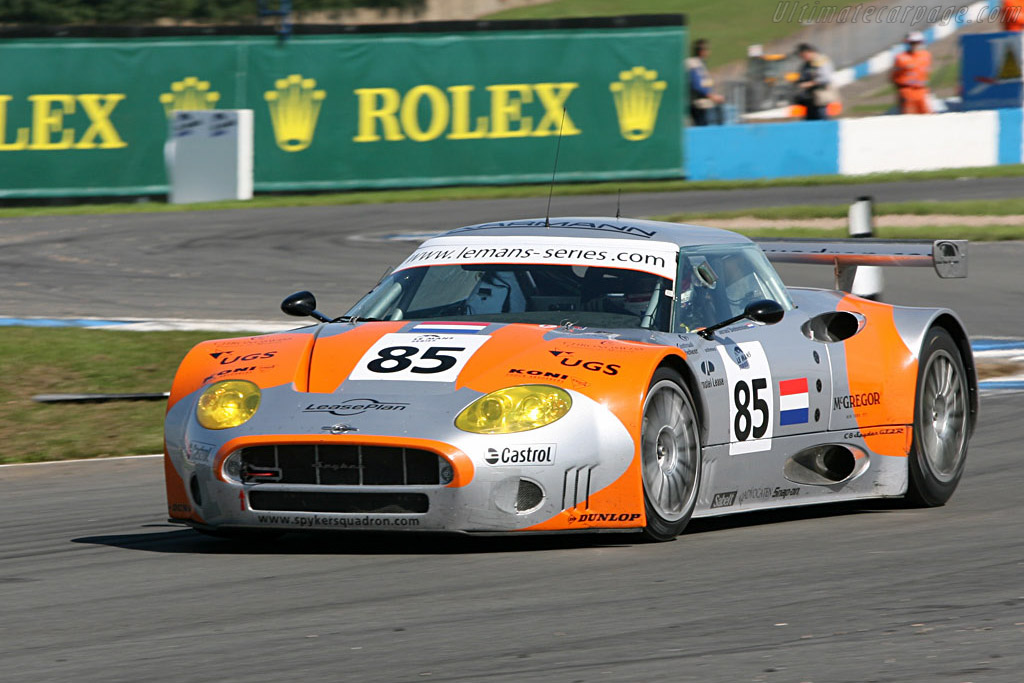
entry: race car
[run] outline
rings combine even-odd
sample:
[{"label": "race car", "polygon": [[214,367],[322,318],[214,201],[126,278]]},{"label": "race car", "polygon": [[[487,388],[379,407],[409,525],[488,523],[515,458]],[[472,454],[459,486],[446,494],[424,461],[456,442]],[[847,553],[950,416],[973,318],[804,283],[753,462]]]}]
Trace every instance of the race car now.
[{"label": "race car", "polygon": [[[902,498],[921,506],[944,505],[959,484],[978,410],[977,380],[965,328],[953,310],[888,305],[847,294],[858,265],[931,266],[940,277],[966,277],[967,245],[964,241],[909,242],[876,240],[755,242],[734,232],[700,226],[617,218],[560,218],[493,222],[459,228],[429,239],[340,318],[323,315],[309,291],[286,298],[282,310],[318,321],[290,332],[203,342],[189,352],[172,382],[165,425],[165,468],[169,518],[210,534],[237,535],[304,529],[497,533],[606,531],[639,532],[652,541],[672,540],[692,518],[864,498]],[[832,264],[837,289],[786,288],[770,261]]]}]

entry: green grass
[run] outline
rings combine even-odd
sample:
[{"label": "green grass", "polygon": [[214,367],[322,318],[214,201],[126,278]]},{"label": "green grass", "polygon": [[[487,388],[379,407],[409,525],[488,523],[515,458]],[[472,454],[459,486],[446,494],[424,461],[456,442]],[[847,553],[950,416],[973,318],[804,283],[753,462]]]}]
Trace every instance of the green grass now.
[{"label": "green grass", "polygon": [[41,404],[30,400],[33,395],[44,393],[107,393],[160,392],[169,390],[175,370],[187,351],[201,340],[228,336],[223,333],[183,332],[138,333],[94,330],[14,328],[0,330],[0,374],[4,379],[0,386],[0,462],[22,462],[161,452],[165,402],[117,402],[94,404]]},{"label": "green grass", "polygon": [[[161,201],[145,202],[130,201],[113,203],[60,206],[17,206],[0,208],[0,219],[33,216],[168,212],[299,207],[383,203],[443,201],[447,200],[546,197],[550,188],[547,184],[506,186],[473,186],[320,194],[260,195],[249,201],[230,201],[177,205],[168,204]],[[775,187],[797,187],[819,185],[844,185],[881,182],[1024,176],[1024,165],[1005,165],[1001,166],[916,172],[894,172],[855,176],[812,176],[763,180],[717,181],[657,180],[590,183],[558,183],[555,188],[555,196],[655,192],[679,192],[705,190],[736,190]]]},{"label": "green grass", "polygon": [[[538,5],[506,10],[490,15],[486,19],[542,19],[633,14],[686,14],[688,18],[688,41],[691,45],[697,37],[711,40],[711,54],[708,60],[710,68],[746,58],[746,47],[752,44],[763,44],[789,36],[803,28],[798,22],[773,21],[778,3],[762,0],[730,0],[726,2],[707,0],[558,0]],[[858,2],[852,1],[833,3],[837,10]]]},{"label": "green grass", "polygon": [[932,72],[930,80],[930,86],[933,91],[944,89],[953,88],[959,84],[959,63],[955,60],[951,60]]}]

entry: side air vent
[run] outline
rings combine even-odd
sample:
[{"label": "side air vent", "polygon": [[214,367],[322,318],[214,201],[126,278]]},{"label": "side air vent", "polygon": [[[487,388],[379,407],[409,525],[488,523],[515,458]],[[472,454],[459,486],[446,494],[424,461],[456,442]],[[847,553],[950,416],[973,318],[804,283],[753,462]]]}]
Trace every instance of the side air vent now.
[{"label": "side air vent", "polygon": [[864,452],[845,445],[827,444],[812,447],[801,451],[787,460],[784,467],[784,477],[795,483],[809,485],[830,485],[848,481],[862,474],[868,468],[869,460]]},{"label": "side air vent", "polygon": [[829,343],[842,341],[851,337],[861,330],[864,323],[864,318],[851,312],[841,311],[834,311],[815,316],[803,324],[801,328],[803,334],[811,340]]},{"label": "side air vent", "polygon": [[563,477],[562,497],[561,508],[565,509],[582,505],[589,509],[589,499],[591,491],[591,478],[592,472],[596,465],[588,465],[584,466],[567,468],[564,472]]},{"label": "side air vent", "polygon": [[521,513],[530,511],[538,507],[542,502],[544,497],[543,491],[539,485],[527,479],[520,479],[515,506],[517,511]]}]

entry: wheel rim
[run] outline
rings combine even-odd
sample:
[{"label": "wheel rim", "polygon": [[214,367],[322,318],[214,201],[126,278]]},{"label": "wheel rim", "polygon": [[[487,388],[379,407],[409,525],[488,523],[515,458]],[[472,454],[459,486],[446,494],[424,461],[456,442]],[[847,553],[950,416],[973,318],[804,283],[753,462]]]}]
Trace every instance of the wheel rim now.
[{"label": "wheel rim", "polygon": [[940,480],[946,482],[953,479],[963,459],[963,446],[966,436],[967,411],[964,381],[951,355],[943,350],[938,350],[929,359],[924,375],[924,384],[921,400],[921,427],[920,441],[924,455],[933,474]]},{"label": "wheel rim", "polygon": [[697,493],[697,474],[699,466],[700,449],[696,416],[692,406],[676,383],[664,379],[652,388],[645,402],[642,431],[642,464],[644,487],[649,503],[661,518],[669,522],[681,520],[690,508]]}]

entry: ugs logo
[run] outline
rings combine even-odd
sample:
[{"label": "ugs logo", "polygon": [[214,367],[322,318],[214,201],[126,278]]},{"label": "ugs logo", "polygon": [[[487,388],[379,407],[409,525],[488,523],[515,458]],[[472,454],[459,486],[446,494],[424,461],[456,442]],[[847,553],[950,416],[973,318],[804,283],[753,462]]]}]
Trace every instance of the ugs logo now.
[{"label": "ugs logo", "polygon": [[507,447],[501,449],[489,448],[484,460],[491,465],[533,465],[548,466],[554,464],[555,456],[555,444],[540,444],[527,446]]},{"label": "ugs logo", "polygon": [[[579,358],[572,357],[573,351],[554,350],[548,352],[559,358],[560,364],[567,367],[581,367],[589,371],[598,372],[612,376],[617,375],[621,366],[620,364],[606,363],[602,361],[585,361]],[[564,355],[570,357],[559,357]]]},{"label": "ugs logo", "polygon": [[238,362],[249,362],[257,360],[271,359],[276,356],[276,351],[267,351],[269,352],[253,353],[233,356],[227,355],[226,357],[220,358],[231,352],[216,352],[210,353],[210,356],[219,360],[219,365],[229,365]]},{"label": "ugs logo", "polygon": [[305,413],[327,413],[338,416],[354,416],[370,411],[404,411],[408,403],[383,402],[368,398],[355,398],[339,404],[327,404],[323,405],[309,404],[301,411]]}]

